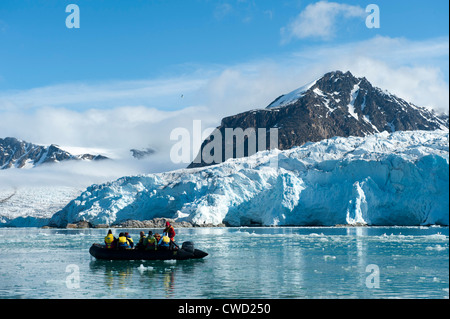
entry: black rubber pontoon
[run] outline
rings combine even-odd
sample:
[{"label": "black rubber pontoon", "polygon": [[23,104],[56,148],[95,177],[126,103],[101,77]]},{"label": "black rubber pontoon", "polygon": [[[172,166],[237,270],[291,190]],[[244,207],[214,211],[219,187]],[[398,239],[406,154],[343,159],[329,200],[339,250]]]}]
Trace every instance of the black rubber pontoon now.
[{"label": "black rubber pontoon", "polygon": [[168,260],[173,259],[177,260],[196,259],[202,258],[208,255],[207,253],[197,249],[195,249],[192,242],[184,242],[182,247],[176,250],[148,250],[126,249],[108,249],[103,245],[95,243],[90,247],[89,252],[91,255],[97,259],[110,260]]}]

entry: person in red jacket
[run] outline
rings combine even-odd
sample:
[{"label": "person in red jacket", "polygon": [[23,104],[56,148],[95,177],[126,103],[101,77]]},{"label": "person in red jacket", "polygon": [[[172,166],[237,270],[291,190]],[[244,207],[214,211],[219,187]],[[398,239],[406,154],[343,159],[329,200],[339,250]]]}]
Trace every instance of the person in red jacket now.
[{"label": "person in red jacket", "polygon": [[176,234],[174,228],[170,223],[170,222],[167,221],[166,224],[166,228],[164,230],[165,234],[166,232],[168,236],[171,240],[172,241],[174,241],[174,238]]}]

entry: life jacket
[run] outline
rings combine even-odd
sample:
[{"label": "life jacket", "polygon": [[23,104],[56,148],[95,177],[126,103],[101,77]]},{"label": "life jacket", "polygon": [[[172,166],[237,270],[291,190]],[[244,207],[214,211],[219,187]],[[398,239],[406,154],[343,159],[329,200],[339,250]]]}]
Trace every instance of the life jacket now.
[{"label": "life jacket", "polygon": [[127,239],[128,243],[131,248],[134,246],[134,242],[131,236],[129,235],[128,235],[124,237],[128,238]]},{"label": "life jacket", "polygon": [[113,246],[114,240],[114,236],[112,234],[108,234],[105,238],[104,241],[107,249],[108,248],[112,248]]},{"label": "life jacket", "polygon": [[128,243],[128,238],[124,236],[122,236],[118,238],[118,247],[127,248],[129,248],[130,247]]},{"label": "life jacket", "polygon": [[146,248],[148,250],[156,250],[157,247],[156,242],[156,238],[152,236],[152,237],[147,238],[146,245],[145,249]]},{"label": "life jacket", "polygon": [[144,245],[147,239],[147,238],[145,235],[140,237],[139,242],[138,244],[140,245]]},{"label": "life jacket", "polygon": [[169,247],[170,245],[170,243],[171,239],[167,236],[163,236],[160,241],[159,244],[160,246],[165,247]]}]

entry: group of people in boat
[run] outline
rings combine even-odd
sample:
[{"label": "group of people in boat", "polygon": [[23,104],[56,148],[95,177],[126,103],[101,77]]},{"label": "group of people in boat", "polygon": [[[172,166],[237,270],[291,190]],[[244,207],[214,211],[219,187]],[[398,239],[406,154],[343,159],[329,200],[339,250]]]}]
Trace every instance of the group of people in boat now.
[{"label": "group of people in boat", "polygon": [[135,246],[133,240],[128,232],[121,232],[118,238],[114,237],[110,229],[104,240],[106,248],[111,249],[128,249],[151,250],[174,250],[179,249],[174,240],[175,234],[175,228],[169,223],[171,222],[166,222],[166,226],[163,232],[162,236],[158,233],[153,234],[153,232],[149,231],[147,237],[144,231],[141,231],[139,241]]}]

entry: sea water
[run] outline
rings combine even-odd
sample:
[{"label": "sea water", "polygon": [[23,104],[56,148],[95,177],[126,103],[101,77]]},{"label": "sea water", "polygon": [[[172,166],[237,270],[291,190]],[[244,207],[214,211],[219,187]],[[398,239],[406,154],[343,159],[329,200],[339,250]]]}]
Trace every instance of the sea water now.
[{"label": "sea water", "polygon": [[[128,298],[132,299],[153,298],[284,298],[449,298],[449,227],[312,227],[244,228],[191,228],[177,229],[177,242],[194,241],[196,247],[209,253],[203,260],[169,261],[102,261],[91,257],[88,251],[93,242],[102,242],[107,230],[103,229],[49,229],[27,228],[0,228],[0,298]],[[120,231],[128,231],[137,243],[140,229],[112,229],[116,237]]]}]

